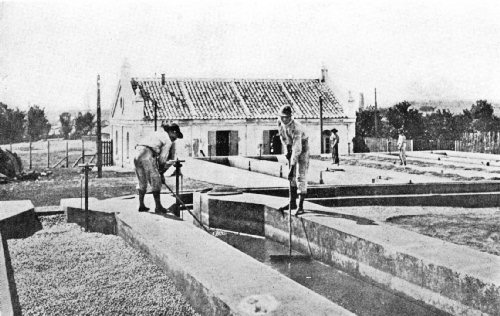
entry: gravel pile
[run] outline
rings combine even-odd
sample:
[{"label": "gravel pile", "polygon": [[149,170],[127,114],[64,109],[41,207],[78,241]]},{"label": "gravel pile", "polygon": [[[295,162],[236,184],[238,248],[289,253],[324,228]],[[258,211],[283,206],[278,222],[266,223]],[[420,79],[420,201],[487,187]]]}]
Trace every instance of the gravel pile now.
[{"label": "gravel pile", "polygon": [[65,223],[64,215],[41,217],[44,229],[29,238],[18,240],[9,240],[9,246],[19,298],[23,315],[196,315],[194,311],[175,288],[172,281],[157,267],[139,252],[126,244],[120,237],[95,233],[85,233],[78,225]]}]

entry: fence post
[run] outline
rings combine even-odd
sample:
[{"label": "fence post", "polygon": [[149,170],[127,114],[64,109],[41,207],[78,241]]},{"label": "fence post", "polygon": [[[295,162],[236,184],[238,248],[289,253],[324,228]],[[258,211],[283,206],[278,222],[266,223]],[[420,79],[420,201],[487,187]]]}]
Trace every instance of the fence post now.
[{"label": "fence post", "polygon": [[47,140],[47,168],[50,168],[50,143],[48,139]]},{"label": "fence post", "polygon": [[81,147],[82,155],[82,163],[85,163],[85,149],[84,144],[84,140],[82,137],[82,149]]},{"label": "fence post", "polygon": [[31,138],[30,136],[29,145],[29,168],[31,171],[32,167],[32,143]]},{"label": "fence post", "polygon": [[69,168],[69,146],[68,142],[69,143],[67,139],[66,144],[66,168]]}]

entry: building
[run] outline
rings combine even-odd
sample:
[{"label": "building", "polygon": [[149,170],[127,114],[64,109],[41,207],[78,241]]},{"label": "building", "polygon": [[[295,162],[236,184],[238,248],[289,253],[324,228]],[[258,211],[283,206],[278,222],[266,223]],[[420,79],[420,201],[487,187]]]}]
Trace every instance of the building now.
[{"label": "building", "polygon": [[[320,109],[322,109],[323,131],[337,128],[341,140],[339,150],[341,154],[347,154],[355,132],[355,114],[343,108],[330,88],[327,70],[323,69],[321,79],[193,79],[167,78],[163,75],[159,78],[130,78],[130,65],[124,64],[111,111],[110,125],[114,148],[114,163],[121,166],[131,163],[134,148],[141,136],[153,130],[155,125],[155,107],[158,129],[163,119],[179,123],[185,137],[179,146],[186,156],[210,156],[274,154],[281,154],[281,144],[278,140],[277,115],[281,106],[285,104],[291,105],[294,111],[294,117],[307,126],[309,131],[311,154],[319,155],[321,151],[320,130]],[[327,146],[329,141],[328,132],[323,134]],[[349,107],[354,107],[354,101],[349,99]],[[322,100],[320,107],[320,95]]]}]

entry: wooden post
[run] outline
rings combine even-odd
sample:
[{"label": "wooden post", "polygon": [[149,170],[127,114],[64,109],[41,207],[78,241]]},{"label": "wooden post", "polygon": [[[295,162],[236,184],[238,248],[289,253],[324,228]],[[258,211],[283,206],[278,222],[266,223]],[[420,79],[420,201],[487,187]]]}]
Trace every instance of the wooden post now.
[{"label": "wooden post", "polygon": [[378,138],[378,127],[377,108],[377,98],[376,87],[374,91],[375,100],[374,102],[375,110],[374,117],[374,121],[375,137]]},{"label": "wooden post", "polygon": [[47,168],[50,168],[50,143],[48,139],[47,140]]},{"label": "wooden post", "polygon": [[29,168],[31,171],[32,167],[32,143],[31,138],[30,136],[29,145]]},{"label": "wooden post", "polygon": [[66,168],[69,168],[69,145],[68,143],[70,142],[66,141]]},{"label": "wooden post", "polygon": [[153,101],[154,109],[154,130],[157,131],[157,103],[154,99]]},{"label": "wooden post", "polygon": [[100,77],[98,74],[97,79],[97,129],[96,133],[97,139],[96,138],[97,154],[97,176],[98,178],[102,178],[102,146],[101,125],[101,115],[100,94]]},{"label": "wooden post", "polygon": [[84,140],[82,137],[82,145],[81,149],[82,155],[82,163],[85,163],[85,149],[84,144]]},{"label": "wooden post", "polygon": [[89,166],[88,164],[84,167],[85,185],[85,231],[89,232],[89,219],[88,200],[88,178]]},{"label": "wooden post", "polygon": [[320,153],[324,153],[324,149],[323,134],[323,98],[321,95],[319,98],[320,122],[320,144],[321,148],[320,149]]},{"label": "wooden post", "polygon": [[179,187],[180,189],[179,183],[179,179],[181,175],[181,169],[182,165],[179,160],[178,158],[175,163],[176,173],[176,206],[174,212],[173,212],[176,217],[180,217],[180,212],[179,193]]}]

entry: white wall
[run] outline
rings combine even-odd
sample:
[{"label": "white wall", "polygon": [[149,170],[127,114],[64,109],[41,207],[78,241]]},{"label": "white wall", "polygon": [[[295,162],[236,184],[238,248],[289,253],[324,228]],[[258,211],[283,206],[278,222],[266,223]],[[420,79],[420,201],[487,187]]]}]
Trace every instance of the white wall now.
[{"label": "white wall", "polygon": [[[193,155],[192,146],[194,139],[199,139],[200,143],[199,147],[208,157],[208,132],[220,130],[237,130],[239,139],[238,150],[239,148],[239,155],[259,155],[259,144],[263,144],[263,131],[277,129],[277,124],[275,120],[258,120],[246,123],[244,120],[227,121],[205,120],[198,121],[179,121],[178,123],[184,135],[184,139],[178,141],[177,146],[178,157],[185,157]],[[112,132],[111,136],[114,143],[114,156],[115,164],[121,166],[132,166],[132,161],[136,145],[143,135],[145,135],[154,130],[154,123],[140,120],[118,120],[114,119],[111,124]],[[339,148],[340,155],[346,155],[348,152],[348,143],[350,143],[350,149],[352,154],[352,140],[355,130],[354,120],[338,120],[328,119],[324,121],[323,130],[330,130],[336,127],[340,139]],[[312,155],[320,155],[320,137],[319,124],[318,120],[300,120],[306,127],[308,133],[310,149]],[[127,159],[127,150],[126,137],[127,131],[129,134],[129,151]],[[118,139],[116,139],[116,131],[118,131]],[[199,152],[194,156],[200,156]],[[118,154],[115,152],[118,147]]]}]

